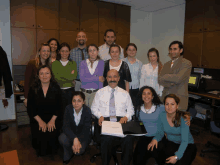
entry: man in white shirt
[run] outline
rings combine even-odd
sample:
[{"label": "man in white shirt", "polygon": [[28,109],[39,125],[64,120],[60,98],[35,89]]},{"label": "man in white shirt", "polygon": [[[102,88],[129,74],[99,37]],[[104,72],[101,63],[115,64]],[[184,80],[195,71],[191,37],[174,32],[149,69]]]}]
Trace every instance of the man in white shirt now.
[{"label": "man in white shirt", "polygon": [[[106,61],[110,59],[111,59],[111,57],[109,53],[109,47],[113,44],[115,43],[116,39],[116,33],[113,31],[115,30],[109,29],[107,30],[106,31],[104,35],[104,38],[105,44],[101,45],[99,48],[99,55],[102,60]],[[121,48],[120,59],[123,59],[124,57],[123,49],[120,45]]]},{"label": "man in white shirt", "polygon": [[[102,125],[102,121],[106,120],[115,121],[113,120],[118,121],[121,123],[125,123],[128,121],[130,121],[134,112],[133,106],[129,93],[123,89],[117,86],[118,82],[120,78],[118,72],[113,69],[109,71],[108,70],[107,77],[108,86],[105,87],[97,91],[91,107],[92,113],[99,119],[98,122],[100,126]],[[126,165],[130,164],[131,158],[132,160],[134,138],[131,136],[127,136],[123,138],[113,136],[103,135],[101,137],[101,150],[102,164],[104,165],[108,165],[110,161],[112,153],[113,153],[116,148],[116,146],[121,145],[122,153],[122,161],[121,159],[122,165]],[[113,98],[114,102],[112,104],[112,100]]]}]

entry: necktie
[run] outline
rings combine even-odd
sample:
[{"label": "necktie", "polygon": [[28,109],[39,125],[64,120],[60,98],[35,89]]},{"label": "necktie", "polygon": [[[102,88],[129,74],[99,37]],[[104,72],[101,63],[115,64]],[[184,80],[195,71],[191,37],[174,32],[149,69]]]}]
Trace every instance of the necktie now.
[{"label": "necktie", "polygon": [[82,54],[82,60],[84,60],[85,59],[83,51],[83,49],[80,49]]},{"label": "necktie", "polygon": [[117,121],[115,108],[115,104],[114,93],[115,89],[112,89],[111,95],[110,98],[109,107],[110,121],[116,122]]},{"label": "necktie", "polygon": [[171,69],[174,63],[172,60],[171,65]]}]

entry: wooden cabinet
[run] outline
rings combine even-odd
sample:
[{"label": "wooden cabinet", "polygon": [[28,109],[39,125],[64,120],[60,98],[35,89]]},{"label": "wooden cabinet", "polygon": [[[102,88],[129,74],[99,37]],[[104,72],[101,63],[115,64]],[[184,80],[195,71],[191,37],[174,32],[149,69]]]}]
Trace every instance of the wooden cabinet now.
[{"label": "wooden cabinet", "polygon": [[37,28],[42,29],[54,29],[58,30],[59,26],[58,12],[59,10],[59,0],[36,0],[36,16]]},{"label": "wooden cabinet", "polygon": [[115,4],[104,2],[99,2],[99,33],[106,33],[104,32],[108,29],[112,29],[115,30],[116,19]]},{"label": "wooden cabinet", "polygon": [[34,58],[36,55],[36,31],[35,29],[27,28],[11,28],[12,40],[12,51],[13,65],[27,65],[30,59]]},{"label": "wooden cabinet", "polygon": [[10,3],[10,8],[11,22],[11,26],[14,27],[21,27],[36,28],[35,15],[35,0],[11,0]]},{"label": "wooden cabinet", "polygon": [[220,33],[220,12],[219,8],[220,4],[220,1],[216,0],[187,0],[186,3],[185,24],[184,45],[185,52],[184,57],[188,59],[192,62],[193,67],[199,67],[215,69],[220,69],[219,61],[220,47],[219,49],[220,39],[219,41]]},{"label": "wooden cabinet", "polygon": [[10,0],[11,10],[12,43],[12,56],[14,65],[26,65],[30,59],[34,58],[38,49],[39,49],[41,43],[47,42],[51,38],[56,38],[61,42],[67,42],[72,48],[77,47],[76,36],[79,31],[85,31],[88,39],[86,44],[88,45],[92,43],[99,45],[97,46],[104,44],[104,34],[107,29],[113,29],[116,33],[116,43],[120,45],[124,48],[130,41],[130,7],[122,5],[94,0]]},{"label": "wooden cabinet", "polygon": [[116,5],[116,32],[117,36],[123,34],[130,34],[130,6],[118,5]]},{"label": "wooden cabinet", "polygon": [[59,35],[58,30],[51,30],[37,29],[37,50],[39,50],[41,43],[45,43],[51,38],[59,38]]},{"label": "wooden cabinet", "polygon": [[79,7],[78,0],[60,0],[59,20],[60,20],[60,30],[78,31],[79,29]]},{"label": "wooden cabinet", "polygon": [[99,16],[98,2],[93,0],[81,0],[80,15],[80,31],[91,32],[98,33],[99,24],[98,19],[99,21]]}]

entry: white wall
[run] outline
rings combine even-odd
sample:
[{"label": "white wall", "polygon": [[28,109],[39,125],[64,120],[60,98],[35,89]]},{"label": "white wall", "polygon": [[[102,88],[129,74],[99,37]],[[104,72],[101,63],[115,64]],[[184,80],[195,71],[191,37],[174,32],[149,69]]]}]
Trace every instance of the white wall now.
[{"label": "white wall", "polygon": [[147,54],[148,49],[150,49],[152,45],[151,43],[152,41],[152,13],[135,10],[132,10],[131,8],[131,25],[130,38],[130,42],[131,42],[136,44],[138,49],[137,52],[137,58],[143,62],[145,65],[148,61]]},{"label": "white wall", "polygon": [[170,60],[170,58],[168,55],[168,47],[171,42],[175,40],[178,40],[183,42],[184,34],[184,30],[185,10],[185,4],[181,4],[183,5],[176,6],[174,7],[161,10],[152,13],[152,32],[153,30],[152,39],[152,46],[153,46],[159,50],[161,63],[164,63]]},{"label": "white wall", "polygon": [[[2,48],[6,51],[11,69],[12,71],[12,67],[11,50],[11,43],[10,18],[10,0],[4,0],[0,2],[0,26],[2,37]],[[4,108],[1,99],[0,102],[0,120],[16,119],[15,118],[15,110],[14,99],[14,95],[12,95],[12,97],[8,100],[9,104],[9,105],[6,109]]]}]

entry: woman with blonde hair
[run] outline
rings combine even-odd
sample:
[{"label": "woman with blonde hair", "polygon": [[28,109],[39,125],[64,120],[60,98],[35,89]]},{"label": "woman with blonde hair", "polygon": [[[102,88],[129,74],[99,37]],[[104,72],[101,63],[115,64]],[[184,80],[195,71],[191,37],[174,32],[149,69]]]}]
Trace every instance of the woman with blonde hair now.
[{"label": "woman with blonde hair", "polygon": [[24,102],[25,106],[27,106],[27,101],[29,89],[34,80],[35,76],[37,75],[37,71],[39,67],[43,65],[47,65],[49,66],[51,65],[50,56],[50,48],[49,44],[45,43],[42,43],[36,55],[35,59],[30,60],[27,65],[26,68],[25,75],[24,92],[25,99]]},{"label": "woman with blonde hair", "polygon": [[163,86],[159,85],[158,82],[158,76],[160,72],[161,71],[163,66],[161,62],[160,63],[159,55],[159,51],[155,48],[150,48],[147,54],[149,61],[149,63],[142,66],[141,73],[140,84],[140,88],[147,85],[153,87],[159,96],[162,96]]}]

